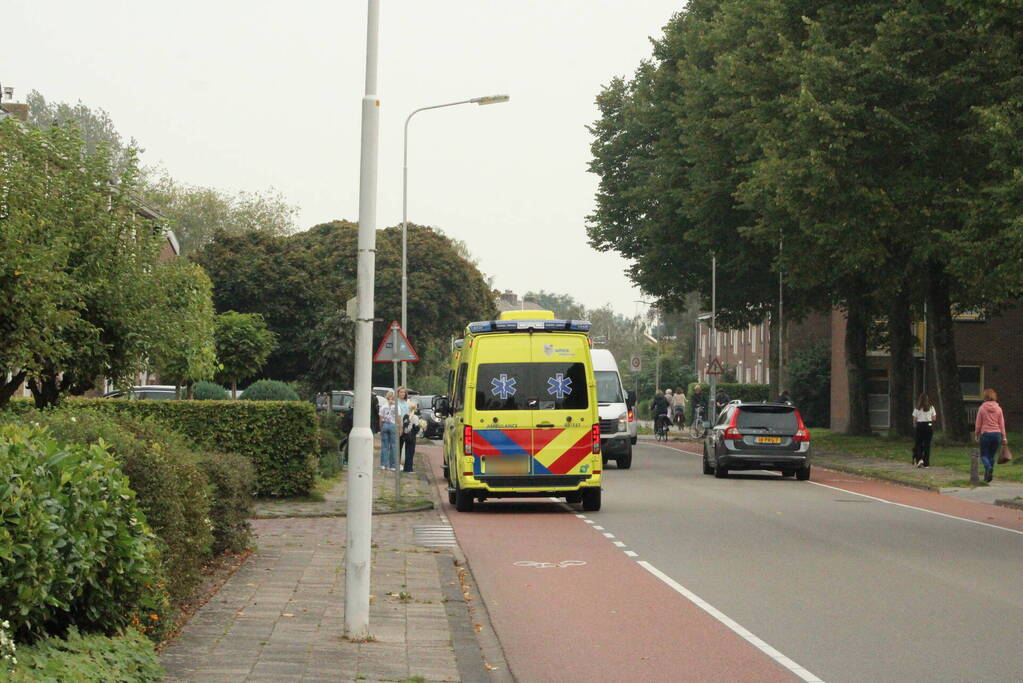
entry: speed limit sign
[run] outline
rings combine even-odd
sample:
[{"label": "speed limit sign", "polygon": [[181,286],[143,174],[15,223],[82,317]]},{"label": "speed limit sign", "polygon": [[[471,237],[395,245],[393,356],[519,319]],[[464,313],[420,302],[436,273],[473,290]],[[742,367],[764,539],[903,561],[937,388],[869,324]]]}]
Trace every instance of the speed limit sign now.
[{"label": "speed limit sign", "polygon": [[630,368],[632,372],[637,373],[641,371],[641,367],[642,363],[640,355],[633,355],[630,359]]}]

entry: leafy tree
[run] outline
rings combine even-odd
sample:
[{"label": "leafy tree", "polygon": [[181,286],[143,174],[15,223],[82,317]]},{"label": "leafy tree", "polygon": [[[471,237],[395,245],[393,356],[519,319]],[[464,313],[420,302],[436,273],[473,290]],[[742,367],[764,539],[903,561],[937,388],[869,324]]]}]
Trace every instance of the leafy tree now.
[{"label": "leafy tree", "polygon": [[217,232],[236,236],[255,230],[277,236],[285,236],[293,231],[296,208],[288,203],[280,192],[273,189],[262,192],[241,192],[233,196],[211,187],[201,187],[178,183],[166,173],[149,177],[145,189],[144,198],[163,215],[178,238],[183,253],[190,254],[212,241]]},{"label": "leafy tree", "polygon": [[529,291],[524,295],[523,300],[536,302],[544,310],[551,310],[558,319],[583,319],[587,313],[585,307],[568,294],[558,294],[542,290],[536,291]]},{"label": "leafy tree", "polygon": [[27,376],[40,372],[45,358],[69,356],[67,340],[58,333],[77,319],[78,313],[71,292],[66,268],[71,248],[67,223],[62,219],[67,201],[62,199],[70,182],[65,169],[52,164],[53,156],[70,156],[79,149],[79,144],[70,131],[59,129],[40,131],[27,128],[13,118],[0,120],[0,380],[0,407],[6,404]]},{"label": "leafy tree", "polygon": [[92,154],[102,146],[106,148],[117,168],[122,167],[128,148],[138,148],[133,140],[125,144],[108,113],[102,109],[93,110],[80,101],[74,105],[63,102],[48,102],[42,94],[34,90],[25,97],[28,108],[28,123],[35,128],[44,129],[56,126],[74,126],[79,132],[87,154]]},{"label": "leafy tree", "polygon": [[237,398],[237,382],[253,376],[259,372],[277,345],[275,334],[268,329],[262,315],[255,313],[238,313],[234,311],[227,311],[215,317],[215,342],[217,359],[221,367],[218,375],[231,385],[231,398]]},{"label": "leafy tree", "polygon": [[212,284],[202,267],[183,259],[174,259],[160,264],[156,270],[156,280],[159,290],[159,299],[154,311],[158,334],[155,338],[151,354],[151,361],[164,379],[178,386],[190,386],[196,381],[212,379],[219,366],[216,355],[215,328],[215,316],[212,299]]}]

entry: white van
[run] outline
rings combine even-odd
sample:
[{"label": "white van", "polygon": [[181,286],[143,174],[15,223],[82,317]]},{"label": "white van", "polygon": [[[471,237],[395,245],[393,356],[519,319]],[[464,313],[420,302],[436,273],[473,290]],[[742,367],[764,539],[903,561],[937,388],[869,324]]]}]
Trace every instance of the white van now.
[{"label": "white van", "polygon": [[597,397],[600,423],[601,449],[604,464],[615,459],[618,469],[630,469],[632,460],[632,447],[637,441],[637,426],[634,413],[635,392],[626,392],[622,384],[617,363],[609,349],[592,349],[591,354],[594,375],[597,387]]}]

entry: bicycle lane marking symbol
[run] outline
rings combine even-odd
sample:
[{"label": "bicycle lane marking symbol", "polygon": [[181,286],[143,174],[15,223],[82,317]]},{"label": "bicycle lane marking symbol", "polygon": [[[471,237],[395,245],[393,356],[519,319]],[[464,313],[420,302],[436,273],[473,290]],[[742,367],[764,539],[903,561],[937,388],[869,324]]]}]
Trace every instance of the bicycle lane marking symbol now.
[{"label": "bicycle lane marking symbol", "polygon": [[563,560],[556,563],[524,560],[513,562],[514,566],[520,567],[545,569],[548,568],[562,568],[586,565],[586,561],[576,560]]}]

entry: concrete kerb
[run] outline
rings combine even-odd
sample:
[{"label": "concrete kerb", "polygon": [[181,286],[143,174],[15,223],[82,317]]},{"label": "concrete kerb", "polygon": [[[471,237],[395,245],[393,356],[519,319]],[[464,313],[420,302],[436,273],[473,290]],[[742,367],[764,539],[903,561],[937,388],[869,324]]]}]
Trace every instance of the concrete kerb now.
[{"label": "concrete kerb", "polygon": [[[347,511],[337,511],[335,512],[313,512],[309,513],[295,512],[291,512],[285,515],[254,515],[251,519],[274,519],[315,518],[340,517],[347,517]],[[436,508],[436,504],[431,503],[427,504],[393,510],[378,511],[374,510],[372,514],[375,516],[384,515],[390,515],[411,513],[431,510]]]}]

